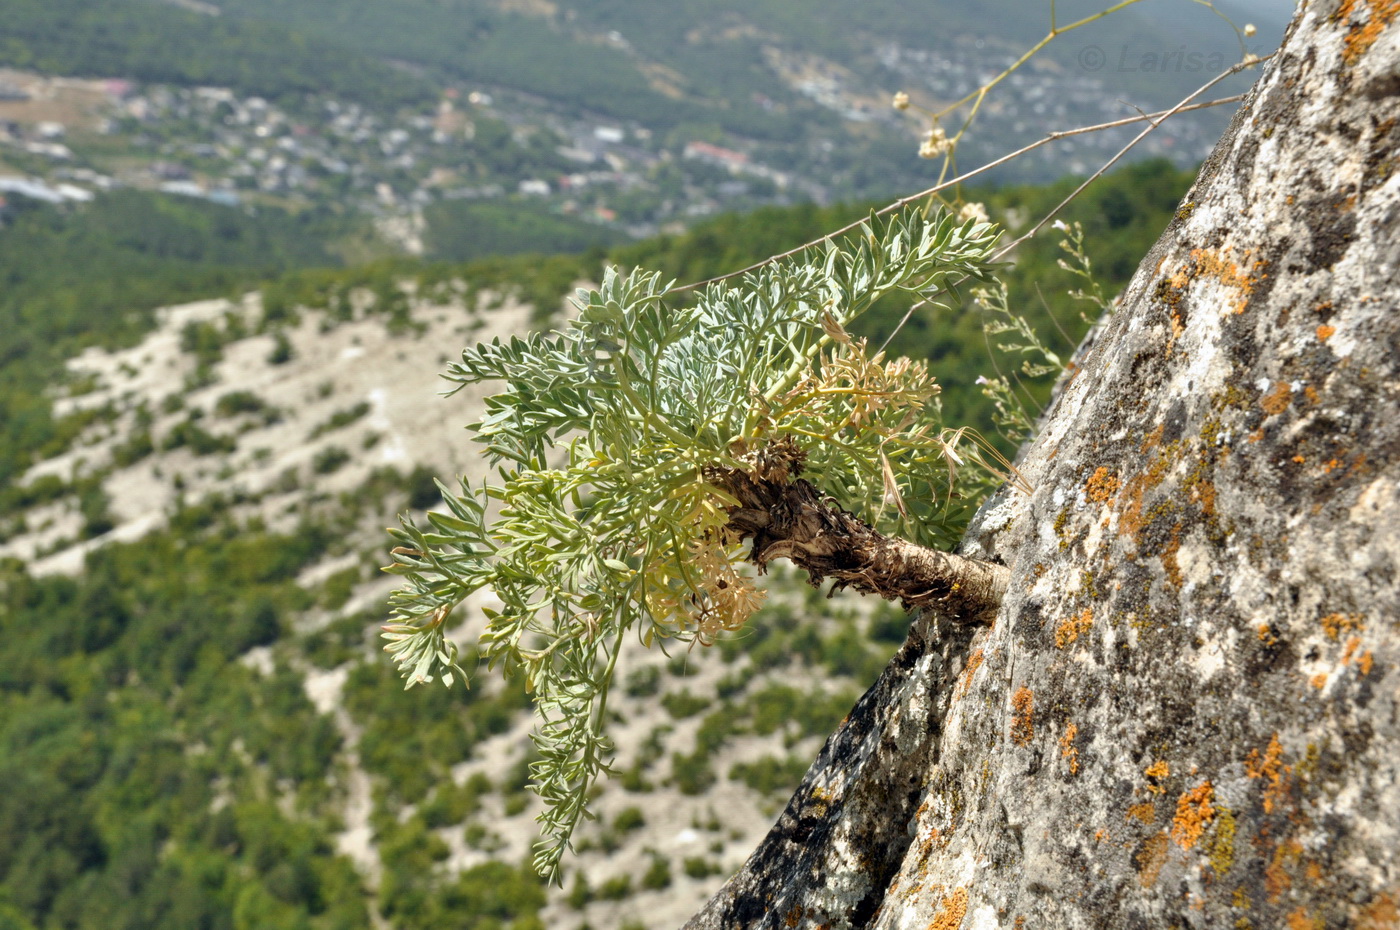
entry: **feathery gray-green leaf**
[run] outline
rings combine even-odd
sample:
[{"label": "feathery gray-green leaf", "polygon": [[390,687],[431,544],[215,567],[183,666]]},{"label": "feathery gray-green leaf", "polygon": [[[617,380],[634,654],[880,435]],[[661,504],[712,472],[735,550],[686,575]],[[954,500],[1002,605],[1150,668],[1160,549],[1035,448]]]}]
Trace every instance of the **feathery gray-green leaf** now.
[{"label": "feathery gray-green leaf", "polygon": [[928,292],[960,278],[989,281],[986,263],[998,234],[990,225],[913,215],[864,225],[851,237],[708,288],[690,305],[667,299],[669,287],[654,272],[608,269],[598,289],[579,293],[577,317],[564,332],[518,337],[466,349],[445,375],[458,387],[487,381],[498,386],[472,430],[501,475],[499,481],[445,495],[450,514],[429,514],[427,531],[405,520],[389,570],[406,578],[394,597],[389,649],[410,681],[455,672],[444,628],[451,609],[476,590],[489,586],[501,605],[488,611],[480,647],[489,664],[524,674],[539,713],[532,781],[545,805],[535,866],[553,877],[580,819],[587,814],[587,790],[607,768],[612,748],[602,729],[622,637],[709,639],[720,624],[740,623],[757,598],[726,604],[717,615],[698,558],[714,573],[739,560],[738,548],[720,541],[729,499],[706,480],[706,468],[744,468],[744,450],[779,434],[796,437],[808,450],[808,475],[843,507],[916,541],[939,540],[942,508],[952,499],[946,445],[932,383],[918,368],[867,358],[843,331],[882,296],[898,290]]}]

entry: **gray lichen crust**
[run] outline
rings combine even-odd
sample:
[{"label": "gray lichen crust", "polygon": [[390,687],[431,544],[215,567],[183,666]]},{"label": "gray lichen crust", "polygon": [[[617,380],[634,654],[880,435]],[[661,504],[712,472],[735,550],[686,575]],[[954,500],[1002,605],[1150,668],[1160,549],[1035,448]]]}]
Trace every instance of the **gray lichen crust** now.
[{"label": "gray lichen crust", "polygon": [[1021,466],[1035,493],[991,500],[965,548],[1010,566],[1009,590],[993,626],[975,630],[926,616],[890,668],[832,739],[767,841],[690,927],[979,927],[1388,927],[1400,925],[1400,265],[1400,6],[1351,2],[1303,4],[1286,39],[1096,342],[1082,357]]}]

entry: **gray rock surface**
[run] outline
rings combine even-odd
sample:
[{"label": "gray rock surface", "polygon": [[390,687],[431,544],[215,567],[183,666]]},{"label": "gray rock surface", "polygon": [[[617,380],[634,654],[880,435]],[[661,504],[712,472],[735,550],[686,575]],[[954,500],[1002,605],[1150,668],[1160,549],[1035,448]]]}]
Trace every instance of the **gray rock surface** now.
[{"label": "gray rock surface", "polygon": [[918,621],[902,651],[828,744],[769,837],[688,929],[774,928],[1400,927],[1400,311],[1400,143],[1400,5],[1351,1],[1303,4],[1284,42],[1095,343],[1085,349],[1021,466],[1035,493],[1005,492],[987,504],[963,548],[1009,565],[1011,588],[992,627],[965,627],[931,615]]}]

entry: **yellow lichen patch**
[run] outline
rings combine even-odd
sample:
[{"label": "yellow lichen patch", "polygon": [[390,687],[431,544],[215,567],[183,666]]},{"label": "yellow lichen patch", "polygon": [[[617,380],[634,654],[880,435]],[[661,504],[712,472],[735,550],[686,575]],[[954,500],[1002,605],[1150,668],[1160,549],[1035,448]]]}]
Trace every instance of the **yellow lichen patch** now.
[{"label": "yellow lichen patch", "polygon": [[1335,327],[1325,324],[1319,324],[1316,329],[1316,335],[1319,340],[1325,343],[1336,331]]},{"label": "yellow lichen patch", "polygon": [[1086,483],[1085,490],[1087,497],[1092,501],[1100,503],[1108,502],[1119,489],[1119,479],[1105,467],[1099,467]]},{"label": "yellow lichen patch", "polygon": [[1085,608],[1078,615],[1065,619],[1058,624],[1055,633],[1055,640],[1057,648],[1063,648],[1074,643],[1080,636],[1085,634],[1091,628],[1093,621],[1093,612],[1091,608]]},{"label": "yellow lichen patch", "polygon": [[1277,415],[1286,410],[1291,401],[1291,389],[1289,383],[1285,381],[1277,381],[1269,392],[1261,398],[1260,405],[1265,412],[1270,415]]},{"label": "yellow lichen patch", "polygon": [[1061,757],[1067,760],[1068,767],[1072,775],[1077,775],[1079,770],[1078,749],[1072,744],[1078,733],[1077,724],[1069,723],[1064,734],[1059,742],[1061,753]]},{"label": "yellow lichen patch", "polygon": [[1018,745],[1028,745],[1034,737],[1033,716],[1033,708],[1034,700],[1033,693],[1030,689],[1023,686],[1016,691],[1012,699],[1014,714],[1011,727],[1011,739]]},{"label": "yellow lichen patch", "polygon": [[1340,613],[1334,613],[1323,617],[1319,621],[1329,639],[1337,641],[1343,631],[1360,631],[1364,629],[1363,618],[1358,614],[1345,615]]},{"label": "yellow lichen patch", "polygon": [[1268,623],[1261,623],[1256,627],[1257,636],[1260,642],[1267,646],[1271,646],[1277,643],[1277,639]]},{"label": "yellow lichen patch", "polygon": [[1144,888],[1149,888],[1155,884],[1166,861],[1170,842],[1165,834],[1157,834],[1147,839],[1134,858],[1136,868],[1138,872],[1140,885]]},{"label": "yellow lichen patch", "polygon": [[1159,782],[1170,775],[1170,768],[1166,760],[1159,759],[1145,769],[1144,773],[1150,780],[1148,790],[1155,794],[1162,794],[1165,790]]},{"label": "yellow lichen patch", "polygon": [[957,930],[961,925],[966,915],[968,902],[968,894],[965,888],[958,888],[950,895],[944,897],[940,900],[939,909],[933,920],[928,926],[928,930]]},{"label": "yellow lichen patch", "polygon": [[1177,810],[1172,822],[1171,837],[1178,845],[1187,850],[1192,849],[1198,842],[1207,825],[1214,820],[1216,813],[1213,803],[1214,796],[1212,783],[1207,780],[1195,788],[1182,794],[1178,799]]},{"label": "yellow lichen patch", "polygon": [[1245,761],[1246,773],[1252,778],[1263,778],[1268,781],[1263,800],[1263,805],[1266,813],[1272,813],[1275,806],[1282,798],[1286,790],[1285,777],[1289,769],[1281,763],[1282,749],[1276,732],[1262,755],[1256,750],[1251,750]]},{"label": "yellow lichen patch", "polygon": [[[1352,64],[1376,42],[1380,35],[1400,11],[1400,0],[1344,0],[1334,16],[1336,21],[1348,23],[1348,32],[1344,40],[1344,59],[1348,65]],[[1368,14],[1362,23],[1353,19],[1363,2]]]},{"label": "yellow lichen patch", "polygon": [[1128,808],[1124,819],[1130,821],[1135,819],[1140,821],[1145,824],[1151,824],[1155,821],[1156,813],[1155,804],[1150,801],[1134,805]]},{"label": "yellow lichen patch", "polygon": [[1217,875],[1224,875],[1232,866],[1234,859],[1234,848],[1237,825],[1234,812],[1228,808],[1218,807],[1214,831],[1209,844],[1209,856],[1211,864]]}]

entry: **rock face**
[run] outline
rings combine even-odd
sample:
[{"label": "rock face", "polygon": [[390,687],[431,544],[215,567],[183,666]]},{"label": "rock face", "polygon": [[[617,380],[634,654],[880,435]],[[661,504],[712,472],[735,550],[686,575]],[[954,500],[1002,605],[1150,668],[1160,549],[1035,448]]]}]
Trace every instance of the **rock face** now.
[{"label": "rock face", "polygon": [[1283,44],[1095,343],[1085,349],[1022,464],[1034,494],[1006,491],[985,506],[963,548],[1010,566],[1010,590],[992,627],[967,627],[931,615],[918,620],[903,650],[830,741],[768,838],[689,928],[749,928],[1400,927],[1400,338],[1400,26],[1395,2],[1304,3]]}]

